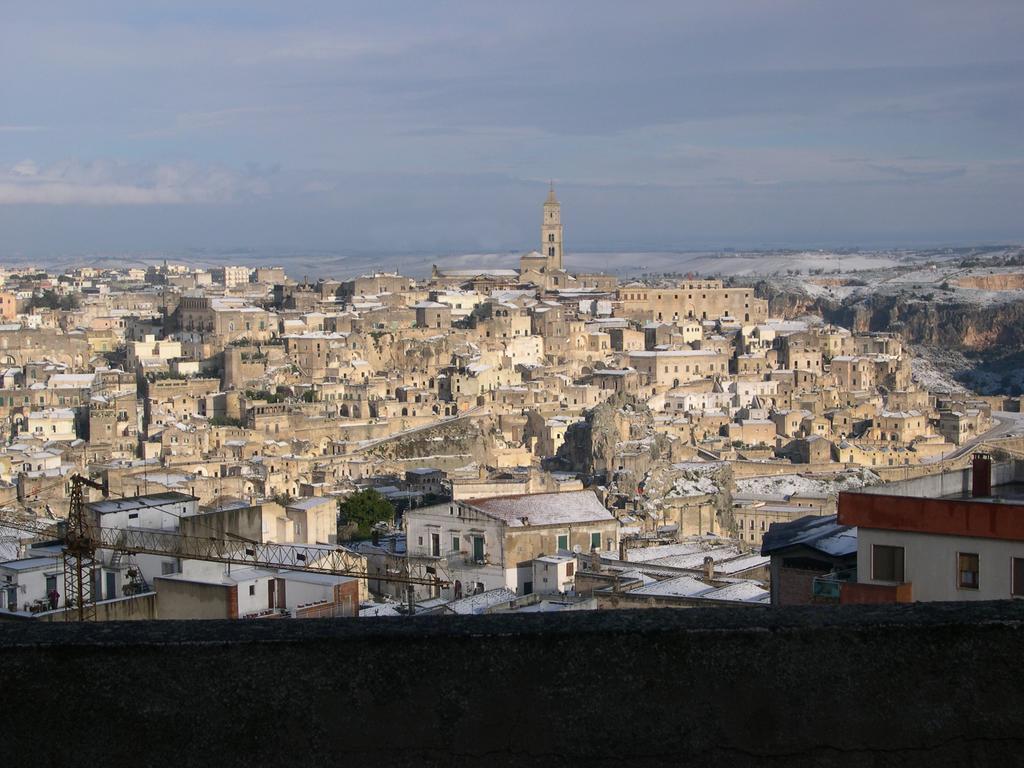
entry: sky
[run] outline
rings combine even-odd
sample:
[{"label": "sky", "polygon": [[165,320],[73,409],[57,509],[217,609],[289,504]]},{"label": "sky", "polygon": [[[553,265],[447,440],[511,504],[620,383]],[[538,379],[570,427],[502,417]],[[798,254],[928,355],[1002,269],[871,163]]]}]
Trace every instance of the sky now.
[{"label": "sky", "polygon": [[553,179],[562,205],[567,252],[771,247],[898,246],[1024,241],[1024,3],[975,0],[704,2],[379,2],[26,2],[0,0],[0,256],[250,248],[370,253],[427,252],[442,254],[528,250],[538,245],[541,204]]}]

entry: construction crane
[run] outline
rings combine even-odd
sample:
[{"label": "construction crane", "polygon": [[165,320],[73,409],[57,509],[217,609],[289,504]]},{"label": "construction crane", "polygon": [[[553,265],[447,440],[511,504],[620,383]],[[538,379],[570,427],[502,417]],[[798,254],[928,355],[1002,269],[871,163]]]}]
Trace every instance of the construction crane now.
[{"label": "construction crane", "polygon": [[108,550],[128,555],[143,554],[170,556],[175,558],[358,578],[365,581],[369,579],[440,588],[448,586],[450,582],[436,576],[440,562],[432,562],[428,565],[407,565],[405,574],[367,574],[363,559],[342,548],[328,549],[318,546],[266,543],[231,534],[232,539],[186,535],[170,531],[130,528],[106,528],[94,524],[87,512],[84,497],[84,487],[94,488],[108,495],[107,486],[77,474],[70,478],[71,487],[69,513],[66,522],[26,518],[10,512],[0,511],[0,526],[30,532],[41,538],[51,538],[63,543],[64,591],[65,610],[75,610],[79,622],[95,618],[95,601],[93,595],[94,573],[97,563],[97,550]]}]

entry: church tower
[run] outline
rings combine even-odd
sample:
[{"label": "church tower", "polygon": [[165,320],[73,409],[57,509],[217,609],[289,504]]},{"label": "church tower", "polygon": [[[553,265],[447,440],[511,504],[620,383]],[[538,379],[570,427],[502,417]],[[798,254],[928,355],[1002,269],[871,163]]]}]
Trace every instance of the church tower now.
[{"label": "church tower", "polygon": [[546,258],[546,267],[547,271],[563,269],[563,231],[560,216],[560,205],[555,195],[553,183],[543,207],[543,216],[541,232],[542,241],[540,251]]}]

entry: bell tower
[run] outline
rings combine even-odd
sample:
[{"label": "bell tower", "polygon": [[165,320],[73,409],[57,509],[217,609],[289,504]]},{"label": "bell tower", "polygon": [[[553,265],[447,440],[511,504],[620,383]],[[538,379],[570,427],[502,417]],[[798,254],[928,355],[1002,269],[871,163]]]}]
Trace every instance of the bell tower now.
[{"label": "bell tower", "polygon": [[547,259],[546,270],[561,270],[563,266],[563,231],[560,216],[560,204],[556,197],[552,183],[546,200],[543,206],[543,216],[541,232],[542,241],[540,251]]}]

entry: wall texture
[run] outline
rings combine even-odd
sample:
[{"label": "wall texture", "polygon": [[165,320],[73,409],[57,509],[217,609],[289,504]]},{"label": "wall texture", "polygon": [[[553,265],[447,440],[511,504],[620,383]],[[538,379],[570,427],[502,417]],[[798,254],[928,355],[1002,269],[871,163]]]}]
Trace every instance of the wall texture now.
[{"label": "wall texture", "polygon": [[4,661],[4,757],[9,765],[311,765],[651,765],[854,765],[1019,764],[1024,738],[1018,722],[1024,707],[1024,667],[1018,663],[1024,637],[1024,603],[950,605],[803,607],[733,611],[711,609],[589,612],[444,618],[249,622],[136,622],[93,624],[0,624],[0,648]]}]

